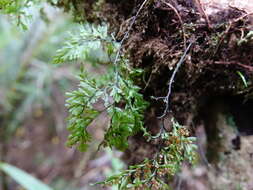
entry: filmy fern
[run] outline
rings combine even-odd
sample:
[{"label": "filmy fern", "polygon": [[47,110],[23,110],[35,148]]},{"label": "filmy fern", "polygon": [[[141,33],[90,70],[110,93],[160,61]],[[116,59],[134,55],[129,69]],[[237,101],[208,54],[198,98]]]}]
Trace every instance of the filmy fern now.
[{"label": "filmy fern", "polygon": [[[110,126],[108,130],[105,135],[105,139],[106,145],[113,146],[119,149],[124,149],[128,147],[127,138],[131,136],[142,129],[143,129],[143,118],[144,120],[143,114],[148,104],[144,100],[142,96],[139,92],[139,87],[135,86],[132,81],[128,78],[119,78],[119,86],[112,85],[110,96],[114,98],[114,105],[108,109],[109,114],[111,117],[111,121]],[[122,106],[116,104],[126,104]]]},{"label": "filmy fern", "polygon": [[[140,88],[134,84],[133,78],[141,75],[142,71],[135,69],[131,69],[128,64],[128,60],[121,56],[119,60],[115,61],[116,54],[118,45],[114,42],[112,38],[106,35],[107,31],[106,26],[100,26],[97,28],[93,26],[85,25],[86,30],[81,30],[80,35],[72,36],[70,40],[58,53],[55,59],[55,63],[78,60],[84,62],[98,61],[100,59],[90,59],[93,52],[98,50],[103,52],[111,63],[114,63],[112,72],[108,71],[107,76],[101,80],[97,77],[92,79],[88,74],[82,73],[79,78],[80,82],[78,90],[68,93],[67,105],[70,114],[68,119],[69,123],[68,128],[70,132],[68,139],[67,145],[72,146],[77,145],[80,151],[85,151],[91,138],[87,129],[94,119],[101,113],[106,111],[110,117],[110,122],[108,128],[105,133],[102,145],[111,147],[115,147],[120,150],[125,150],[128,146],[128,137],[133,135],[140,131],[147,135],[151,141],[155,139],[161,142],[157,152],[153,159],[148,159],[137,165],[133,166],[119,174],[108,178],[105,181],[98,183],[106,186],[117,185],[119,190],[124,190],[131,189],[135,190],[140,189],[150,190],[157,189],[170,189],[169,183],[172,178],[181,168],[183,162],[187,161],[193,164],[196,158],[196,145],[194,144],[195,138],[189,136],[188,130],[172,120],[173,126],[171,131],[166,131],[162,130],[161,133],[154,137],[147,133],[143,126],[144,112],[148,105],[139,92]],[[94,104],[99,100],[103,100],[104,106],[102,110],[95,109]]]},{"label": "filmy fern", "polygon": [[68,138],[67,146],[72,146],[78,143],[79,143],[79,150],[86,150],[87,146],[87,144],[91,138],[90,134],[87,131],[87,126],[97,117],[99,112],[94,109],[93,108],[92,103],[96,102],[99,96],[99,90],[96,84],[95,80],[87,80],[84,75],[80,75],[80,82],[78,90],[68,93],[67,92],[68,99],[66,104],[69,110],[70,115],[69,118],[69,122],[68,129],[71,133]]},{"label": "filmy fern", "polygon": [[[102,81],[97,78],[91,78],[89,75],[82,73],[79,78],[80,82],[78,89],[67,94],[68,95],[67,106],[69,110],[69,123],[68,128],[71,134],[69,136],[67,144],[69,146],[78,145],[79,150],[86,150],[88,143],[91,138],[90,134],[87,132],[87,128],[96,117],[102,112],[107,111],[111,119],[107,130],[104,137],[103,145],[117,148],[123,151],[128,145],[128,137],[135,134],[143,128],[143,114],[148,104],[144,100],[142,95],[138,92],[140,88],[133,84],[132,76],[140,73],[140,69],[135,71],[129,68],[127,60],[122,56],[117,65],[115,64],[112,72],[108,71],[107,77],[104,77]],[[85,62],[100,63],[104,60],[111,62],[114,61],[118,45],[107,33],[107,26],[104,25],[95,27],[96,26],[86,24],[81,30],[79,36],[72,35],[70,39],[63,48],[59,50],[54,60],[55,63],[70,62],[77,60]],[[99,99],[103,100],[105,109],[103,110],[95,110],[94,105]]]},{"label": "filmy fern", "polygon": [[[80,30],[78,34],[69,36],[71,37],[58,52],[54,59],[54,63],[58,63],[79,61],[83,64],[89,63],[100,63],[109,65],[108,73],[104,76],[96,77],[91,77],[83,70],[79,77],[80,82],[78,88],[71,92],[67,93],[68,98],[66,104],[69,111],[68,124],[68,129],[70,133],[67,143],[68,147],[77,146],[79,150],[85,151],[92,137],[88,131],[88,127],[101,113],[106,111],[110,117],[110,121],[103,140],[102,145],[111,147],[115,147],[120,150],[126,149],[128,145],[128,138],[136,133],[141,131],[151,139],[157,139],[162,142],[157,154],[153,159],[146,160],[142,163],[131,167],[118,175],[112,176],[100,184],[107,185],[116,184],[120,190],[131,189],[170,189],[167,183],[173,175],[180,170],[182,163],[186,161],[193,163],[195,159],[195,151],[196,147],[193,143],[195,138],[190,137],[187,129],[174,122],[172,130],[164,132],[155,137],[151,137],[147,132],[143,126],[144,114],[148,104],[139,92],[140,88],[133,83],[134,77],[142,75],[142,71],[138,69],[133,69],[129,67],[128,61],[123,55],[115,56],[119,51],[119,44],[114,40],[112,36],[108,36],[108,27],[105,25],[98,26],[86,24]],[[15,1],[0,0],[0,10],[5,13],[14,15],[18,17],[18,22],[25,28],[26,26],[20,18],[29,16],[23,11],[27,8],[34,2],[41,2],[38,0],[13,0]],[[100,110],[94,106],[99,100],[103,100],[104,108]],[[60,4],[70,2],[65,0],[59,1],[49,0],[47,1]]]},{"label": "filmy fern", "polygon": [[141,189],[150,190],[169,190],[172,188],[168,185],[174,175],[180,171],[182,163],[186,161],[191,164],[195,164],[197,157],[196,151],[197,147],[194,143],[197,139],[189,136],[189,131],[184,127],[173,121],[172,122],[173,124],[171,132],[164,132],[160,134],[160,137],[155,137],[160,139],[163,146],[162,147],[154,158],[155,159],[145,159],[142,163],[132,166],[118,174],[112,176],[106,179],[105,181],[97,183],[102,185],[107,186],[117,185],[117,190],[137,190]]},{"label": "filmy fern", "polygon": [[112,38],[108,36],[108,27],[105,25],[97,26],[86,24],[80,30],[77,34],[70,34],[70,38],[65,44],[65,46],[58,50],[56,55],[54,59],[54,63],[72,62],[76,60],[87,61],[95,63],[108,63],[113,50],[115,50],[116,43],[112,41]]}]

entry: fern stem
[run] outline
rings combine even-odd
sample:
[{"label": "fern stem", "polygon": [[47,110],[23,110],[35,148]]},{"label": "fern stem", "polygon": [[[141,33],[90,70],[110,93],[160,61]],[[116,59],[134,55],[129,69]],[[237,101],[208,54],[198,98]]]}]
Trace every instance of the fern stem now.
[{"label": "fern stem", "polygon": [[114,70],[116,74],[115,76],[116,86],[118,86],[119,74],[118,67],[118,63],[117,65],[120,56],[123,44],[128,37],[131,30],[135,22],[141,11],[145,5],[149,0],[144,0],[137,12],[135,16],[134,16],[130,25],[128,29],[124,35],[121,41],[120,40],[120,45],[116,55],[116,57],[113,64],[114,64]]},{"label": "fern stem", "polygon": [[161,119],[164,118],[166,115],[169,109],[169,99],[171,94],[172,86],[173,83],[177,72],[184,61],[185,58],[193,42],[189,42],[191,43],[189,44],[184,52],[184,53],[180,59],[173,72],[168,84],[168,92],[166,96],[162,98],[166,104],[166,106],[162,115],[157,118]]}]

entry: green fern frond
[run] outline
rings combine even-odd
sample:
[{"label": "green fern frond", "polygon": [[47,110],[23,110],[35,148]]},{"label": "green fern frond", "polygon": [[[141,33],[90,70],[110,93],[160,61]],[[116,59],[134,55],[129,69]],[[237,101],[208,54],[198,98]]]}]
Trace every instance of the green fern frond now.
[{"label": "green fern frond", "polygon": [[79,61],[83,61],[95,63],[106,63],[110,62],[110,57],[112,53],[112,49],[115,49],[114,46],[116,47],[116,43],[108,36],[108,29],[107,25],[102,25],[94,26],[96,25],[85,24],[80,30],[78,34],[70,34],[70,37],[62,48],[58,50],[54,59],[54,63],[59,64],[57,63],[71,62],[79,60]]},{"label": "green fern frond", "polygon": [[[92,122],[101,112],[106,111],[108,112],[111,119],[108,129],[105,133],[103,144],[104,146],[115,147],[120,150],[124,150],[128,145],[128,137],[135,134],[143,129],[143,115],[145,110],[148,105],[139,92],[139,88],[132,83],[129,79],[121,79],[122,82],[117,86],[111,81],[105,81],[102,83],[97,79],[90,78],[86,75],[80,75],[80,81],[79,88],[73,92],[67,93],[68,97],[66,107],[67,105],[70,114],[68,118],[69,122],[68,129],[70,133],[67,144],[69,146],[79,145],[78,146],[80,150],[85,151],[88,144],[91,139],[91,135],[87,132],[87,128]],[[103,100],[105,109],[103,110],[96,110],[93,105],[99,100]]]},{"label": "green fern frond", "polygon": [[189,137],[189,131],[184,127],[180,125],[172,119],[173,126],[172,127],[172,131],[168,132],[163,132],[160,136],[154,139],[160,138],[160,140],[163,145],[160,150],[153,159],[145,159],[142,163],[135,165],[131,166],[126,170],[124,170],[120,173],[109,177],[104,181],[96,183],[105,186],[109,186],[116,185],[118,190],[139,189],[143,189],[148,190],[155,189],[168,190],[172,188],[169,184],[170,180],[175,174],[181,170],[182,165],[185,161],[191,164],[195,164],[197,157],[197,147],[194,143],[196,142],[196,137]]},{"label": "green fern frond", "polygon": [[80,81],[79,88],[72,92],[67,93],[68,98],[66,102],[66,106],[68,109],[70,114],[68,118],[69,123],[68,124],[68,129],[71,133],[68,138],[67,145],[68,146],[78,145],[79,151],[85,151],[88,143],[91,139],[91,135],[87,132],[87,128],[96,117],[98,116],[99,112],[93,108],[92,104],[96,102],[100,96],[100,90],[97,85],[95,80],[89,80],[83,75],[79,76]]},{"label": "green fern frond", "polygon": [[[68,93],[67,106],[70,114],[68,118],[69,122],[68,129],[70,133],[67,144],[69,146],[77,145],[80,150],[84,150],[87,148],[88,144],[91,139],[91,135],[87,132],[87,128],[98,115],[103,111],[107,111],[111,119],[108,129],[105,133],[103,144],[104,146],[115,147],[120,150],[126,149],[128,145],[128,138],[133,135],[142,130],[146,135],[147,133],[143,126],[144,112],[148,105],[139,92],[140,88],[134,85],[133,78],[140,75],[143,71],[131,69],[128,64],[128,60],[121,56],[119,62],[116,64],[110,64],[114,66],[113,72],[109,72],[104,76],[97,77],[96,79],[90,77],[86,74],[82,74],[79,79],[80,81],[79,88],[72,92]],[[79,35],[72,35],[68,42],[66,42],[64,47],[59,50],[54,60],[55,63],[70,62],[76,60],[84,61],[94,63],[113,62],[119,46],[112,38],[107,35],[108,27],[105,25],[98,26],[86,24],[80,31]],[[96,110],[93,105],[99,101],[97,100],[103,100],[105,109],[103,110]]]}]

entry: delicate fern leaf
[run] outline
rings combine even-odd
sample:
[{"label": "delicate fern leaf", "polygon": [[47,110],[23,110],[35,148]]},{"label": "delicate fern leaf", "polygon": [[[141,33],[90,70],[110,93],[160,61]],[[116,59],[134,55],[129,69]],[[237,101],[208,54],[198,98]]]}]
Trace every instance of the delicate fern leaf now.
[{"label": "delicate fern leaf", "polygon": [[[144,134],[147,135],[147,131],[143,128],[143,115],[145,110],[148,105],[139,92],[140,88],[134,85],[132,78],[140,75],[143,71],[131,69],[128,64],[128,60],[123,57],[119,57],[119,63],[114,64],[114,72],[110,72],[104,77],[99,77],[102,79],[88,79],[87,76],[81,76],[80,81],[79,88],[75,91],[68,93],[69,97],[66,104],[69,110],[69,124],[68,129],[71,133],[68,140],[67,145],[72,146],[78,144],[80,149],[85,149],[91,137],[90,136],[86,129],[98,115],[99,111],[95,110],[93,106],[99,99],[104,101],[104,105],[105,109],[109,114],[111,118],[111,122],[105,134],[104,141],[105,146],[115,147],[121,150],[127,149],[128,143],[128,138],[143,130]],[[54,60],[55,63],[78,60],[99,63],[108,61],[112,62],[118,49],[118,44],[111,39],[107,33],[107,26],[103,25],[97,26],[86,24],[80,31],[79,35],[72,35],[70,39],[66,42],[64,47],[58,51],[57,55]]]},{"label": "delicate fern leaf", "polygon": [[100,89],[96,86],[96,81],[87,79],[85,75],[80,76],[80,80],[79,88],[73,92],[67,93],[68,98],[66,101],[66,105],[68,109],[70,114],[68,118],[68,128],[67,128],[70,132],[67,142],[67,146],[71,147],[78,144],[78,150],[85,151],[92,136],[87,132],[87,128],[98,115],[100,111],[98,111],[93,108],[93,104],[97,101],[101,94],[99,93]]},{"label": "delicate fern leaf", "polygon": [[113,98],[116,103],[122,104],[125,106],[122,108],[115,106],[108,110],[109,114],[111,117],[111,122],[108,130],[105,135],[105,146],[115,147],[120,150],[125,150],[128,146],[128,137],[132,136],[141,131],[143,127],[144,112],[149,104],[144,100],[142,95],[138,92],[140,87],[135,86],[130,79],[125,79],[119,78],[119,86],[114,86],[110,94]]},{"label": "delicate fern leaf", "polygon": [[109,112],[111,116],[111,121],[110,126],[105,135],[105,141],[107,146],[113,147],[113,146],[120,150],[125,150],[128,146],[128,137],[134,134],[135,130],[134,131],[135,123],[135,119],[133,115],[131,114],[131,110],[123,110],[119,108],[115,107],[109,111]]},{"label": "delicate fern leaf", "polygon": [[109,186],[116,185],[118,190],[139,189],[171,189],[170,185],[168,185],[168,180],[181,170],[183,162],[187,160],[189,164],[195,164],[197,156],[197,150],[195,144],[196,138],[189,136],[189,131],[184,127],[180,125],[176,122],[172,120],[173,127],[171,132],[164,132],[154,139],[160,138],[158,139],[164,144],[159,151],[153,159],[145,159],[142,163],[135,165],[131,166],[126,170],[124,170],[120,173],[112,176],[108,178],[104,181],[96,183],[105,186]]},{"label": "delicate fern leaf", "polygon": [[112,51],[112,46],[116,46],[110,37],[107,36],[108,28],[106,25],[102,25],[94,26],[96,25],[85,24],[80,30],[79,34],[74,35],[70,35],[70,38],[61,49],[58,50],[56,55],[54,58],[53,62],[57,64],[67,62],[72,62],[78,60],[83,61],[87,61],[93,63],[106,63],[110,62],[110,58]]}]

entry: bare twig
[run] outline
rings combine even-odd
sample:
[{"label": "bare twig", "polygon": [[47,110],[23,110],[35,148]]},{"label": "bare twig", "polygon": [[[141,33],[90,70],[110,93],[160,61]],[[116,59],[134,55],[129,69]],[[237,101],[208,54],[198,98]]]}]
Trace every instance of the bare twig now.
[{"label": "bare twig", "polygon": [[168,6],[174,11],[178,18],[181,25],[183,38],[184,42],[184,47],[186,50],[186,38],[184,26],[182,19],[179,13],[175,7],[169,3],[164,1],[161,1]]},{"label": "bare twig", "polygon": [[205,11],[201,2],[199,1],[201,0],[195,0],[196,5],[202,17],[204,17],[205,20],[209,29],[211,29],[211,26],[208,16]]},{"label": "bare twig", "polygon": [[[229,21],[229,24],[225,31],[222,35],[214,52],[214,56],[216,54],[219,49],[219,48],[221,44],[224,40],[226,36],[229,32],[229,31],[234,23],[235,23],[248,16],[252,14],[253,14],[253,12],[249,13],[247,13],[231,21]],[[241,39],[244,33],[243,29],[242,31],[241,29],[242,33]],[[243,11],[242,9],[241,11]]]},{"label": "bare twig", "polygon": [[234,22],[232,23],[237,22],[243,19],[248,16],[253,15],[253,12],[252,12],[245,14],[238,18],[232,21]]},{"label": "bare twig", "polygon": [[189,42],[191,43],[189,44],[184,52],[184,53],[180,59],[177,65],[176,66],[175,70],[173,72],[168,84],[169,85],[168,88],[168,92],[166,96],[164,97],[158,97],[153,99],[163,99],[163,100],[166,104],[166,106],[162,115],[157,118],[162,119],[166,116],[166,115],[169,109],[169,100],[171,93],[172,85],[174,81],[176,74],[178,71],[180,67],[184,61],[185,58],[193,42]]},{"label": "bare twig", "polygon": [[138,16],[145,5],[149,0],[144,0],[137,12],[135,16],[132,19],[132,21],[128,29],[124,35],[121,41],[120,40],[120,45],[115,58],[114,62],[113,62],[116,75],[116,85],[118,82],[119,73],[117,65],[118,61],[119,58],[121,53],[122,47],[123,44],[128,37],[131,30]]},{"label": "bare twig", "polygon": [[226,36],[231,28],[232,24],[232,22],[229,22],[229,24],[225,31],[220,38],[220,39],[217,46],[216,47],[213,55],[215,55],[219,49],[219,48],[221,44],[224,40]]},{"label": "bare twig", "polygon": [[152,69],[151,73],[148,79],[148,80],[145,85],[144,90],[144,92],[149,85],[151,81],[154,74],[159,70],[160,66],[161,65],[156,65],[158,66],[154,69]]},{"label": "bare twig", "polygon": [[244,69],[248,69],[246,70],[253,72],[253,66],[247,65],[237,62],[233,61],[229,62],[223,61],[215,61],[214,64],[229,65],[237,65],[244,68]]}]

